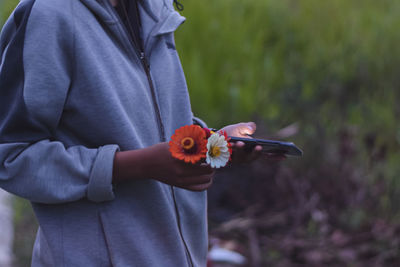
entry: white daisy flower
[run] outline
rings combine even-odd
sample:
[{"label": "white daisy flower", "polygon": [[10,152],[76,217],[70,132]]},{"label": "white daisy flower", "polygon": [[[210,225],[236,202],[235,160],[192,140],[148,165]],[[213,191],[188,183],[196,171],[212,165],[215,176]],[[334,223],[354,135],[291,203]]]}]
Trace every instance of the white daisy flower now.
[{"label": "white daisy flower", "polygon": [[207,151],[206,162],[212,166],[210,167],[217,168],[223,167],[226,165],[230,158],[230,152],[228,147],[228,143],[225,138],[225,136],[221,135],[218,133],[214,133],[208,138],[207,147]]}]

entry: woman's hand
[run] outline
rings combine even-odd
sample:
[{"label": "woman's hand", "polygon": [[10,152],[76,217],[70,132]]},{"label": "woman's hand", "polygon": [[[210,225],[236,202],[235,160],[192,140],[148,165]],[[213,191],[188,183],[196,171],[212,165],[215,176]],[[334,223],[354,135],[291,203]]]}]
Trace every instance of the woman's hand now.
[{"label": "woman's hand", "polygon": [[212,184],[215,171],[211,166],[205,163],[197,164],[186,163],[180,160],[173,158],[170,152],[168,143],[160,143],[149,148],[155,152],[150,151],[153,156],[151,156],[152,160],[151,166],[148,167],[152,169],[149,176],[164,183],[190,190],[195,191],[202,191],[208,189]]},{"label": "woman's hand", "polygon": [[194,191],[202,191],[207,189],[212,185],[214,174],[214,170],[207,164],[189,164],[173,158],[170,152],[168,143],[164,142],[147,148],[116,153],[114,161],[114,166],[113,181],[117,182],[125,180],[141,179],[146,178],[151,178],[170,185]]},{"label": "woman's hand", "polygon": [[[243,142],[240,141],[235,143],[231,143],[233,151],[232,156],[232,162],[237,163],[250,162],[255,160],[261,156],[261,155],[265,157],[270,160],[279,161],[287,158],[283,155],[271,154],[262,154],[262,147],[258,145],[251,151],[246,150]],[[241,123],[229,125],[222,128],[221,131],[225,131],[228,136],[238,137],[245,138],[253,138],[249,135],[253,135],[256,130],[256,124],[253,122],[248,122],[246,123]]]}]

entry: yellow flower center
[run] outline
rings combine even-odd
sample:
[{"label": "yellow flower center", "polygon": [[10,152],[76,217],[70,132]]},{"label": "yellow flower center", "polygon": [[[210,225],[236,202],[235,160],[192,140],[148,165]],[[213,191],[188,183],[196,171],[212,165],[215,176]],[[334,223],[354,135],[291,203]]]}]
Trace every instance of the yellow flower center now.
[{"label": "yellow flower center", "polygon": [[181,145],[184,150],[188,150],[192,149],[195,143],[193,139],[194,138],[189,137],[186,137],[181,140]]},{"label": "yellow flower center", "polygon": [[215,146],[211,147],[211,148],[209,152],[209,155],[212,157],[216,157],[220,156],[221,152],[220,147],[216,146]]}]

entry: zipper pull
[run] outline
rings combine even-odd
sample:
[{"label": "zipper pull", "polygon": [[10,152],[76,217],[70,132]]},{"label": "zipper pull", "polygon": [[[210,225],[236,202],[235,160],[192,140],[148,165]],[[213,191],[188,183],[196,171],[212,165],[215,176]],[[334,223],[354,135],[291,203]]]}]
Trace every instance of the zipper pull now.
[{"label": "zipper pull", "polygon": [[148,70],[150,69],[150,65],[148,61],[144,52],[140,52],[140,58],[142,61],[144,65]]}]

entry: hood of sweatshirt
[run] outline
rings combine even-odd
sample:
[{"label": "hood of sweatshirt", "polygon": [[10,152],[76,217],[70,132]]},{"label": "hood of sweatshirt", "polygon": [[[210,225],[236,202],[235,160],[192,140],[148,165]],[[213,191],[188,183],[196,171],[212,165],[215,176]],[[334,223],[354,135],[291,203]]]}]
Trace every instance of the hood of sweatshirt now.
[{"label": "hood of sweatshirt", "polygon": [[[146,53],[150,53],[154,40],[157,36],[173,32],[185,21],[185,18],[176,11],[173,6],[173,0],[138,0],[139,7],[143,26],[142,31],[145,48]],[[101,21],[110,26],[111,31],[117,36],[121,33],[115,32],[113,25],[121,23],[112,6],[109,0],[79,0]]]}]

